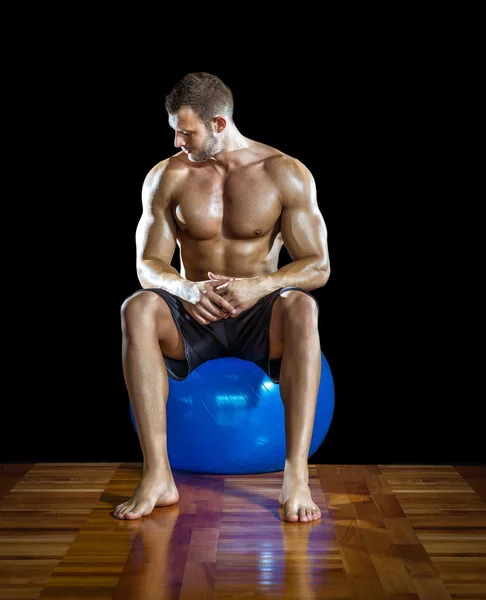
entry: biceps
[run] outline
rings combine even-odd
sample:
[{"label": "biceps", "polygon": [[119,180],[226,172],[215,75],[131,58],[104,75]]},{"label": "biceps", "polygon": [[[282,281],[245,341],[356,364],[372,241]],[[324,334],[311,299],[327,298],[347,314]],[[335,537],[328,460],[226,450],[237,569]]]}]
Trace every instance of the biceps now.
[{"label": "biceps", "polygon": [[282,211],[281,224],[282,240],[292,260],[296,260],[315,256],[320,258],[323,263],[328,264],[327,233],[327,229],[322,215],[318,209],[290,208],[286,208]]}]

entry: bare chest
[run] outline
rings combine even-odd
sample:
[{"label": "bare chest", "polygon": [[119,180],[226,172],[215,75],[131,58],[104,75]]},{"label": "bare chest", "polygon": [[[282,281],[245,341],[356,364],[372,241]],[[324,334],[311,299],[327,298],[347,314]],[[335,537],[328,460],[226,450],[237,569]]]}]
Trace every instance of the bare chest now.
[{"label": "bare chest", "polygon": [[281,206],[275,185],[260,168],[239,170],[223,176],[213,171],[197,171],[190,176],[174,197],[172,211],[181,237],[188,236],[196,240],[204,240],[223,236],[234,239],[254,239],[271,233],[279,221]]}]

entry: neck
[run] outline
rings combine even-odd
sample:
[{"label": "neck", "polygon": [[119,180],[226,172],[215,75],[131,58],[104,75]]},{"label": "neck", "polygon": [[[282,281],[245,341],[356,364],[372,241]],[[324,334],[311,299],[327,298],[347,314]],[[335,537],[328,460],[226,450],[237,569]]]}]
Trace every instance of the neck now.
[{"label": "neck", "polygon": [[231,152],[247,148],[249,147],[249,140],[242,135],[234,125],[228,127],[223,143],[223,147],[221,151],[213,157],[217,160],[224,160],[224,155]]}]

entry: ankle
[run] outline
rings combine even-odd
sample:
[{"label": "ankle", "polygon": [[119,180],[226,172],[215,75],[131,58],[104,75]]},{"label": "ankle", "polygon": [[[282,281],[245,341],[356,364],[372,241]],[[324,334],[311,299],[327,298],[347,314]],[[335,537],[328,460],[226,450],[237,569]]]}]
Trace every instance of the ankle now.
[{"label": "ankle", "polygon": [[156,462],[158,463],[143,464],[143,475],[156,476],[162,479],[172,478],[172,472],[170,466],[168,462]]},{"label": "ankle", "polygon": [[286,459],[284,470],[284,476],[288,476],[294,478],[300,478],[308,480],[309,471],[308,464],[306,460],[295,460],[291,461]]},{"label": "ankle", "polygon": [[287,458],[285,462],[284,470],[295,471],[301,471],[303,470],[308,471],[308,462],[306,458],[296,457],[298,458]]}]

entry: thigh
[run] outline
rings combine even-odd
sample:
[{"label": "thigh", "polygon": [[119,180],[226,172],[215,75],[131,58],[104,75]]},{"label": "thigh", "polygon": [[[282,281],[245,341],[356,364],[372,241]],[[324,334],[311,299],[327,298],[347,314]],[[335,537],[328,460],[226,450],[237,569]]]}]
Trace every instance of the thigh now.
[{"label": "thigh", "polygon": [[284,348],[283,335],[283,317],[282,296],[280,295],[275,301],[273,305],[270,319],[269,338],[270,350],[269,359],[271,360],[281,358],[283,355]]},{"label": "thigh", "polygon": [[292,303],[301,299],[307,301],[305,292],[299,290],[291,289],[281,293],[275,301],[272,308],[270,323],[269,334],[270,351],[269,360],[276,359],[283,357],[284,345],[283,326],[284,320],[284,316],[290,310],[292,310]]},{"label": "thigh", "polygon": [[137,291],[124,302],[123,310],[126,320],[131,319],[132,321],[137,319],[141,322],[147,322],[155,325],[160,348],[162,352],[166,357],[178,360],[185,360],[184,342],[183,338],[169,306],[166,300],[156,292],[148,289]]}]

